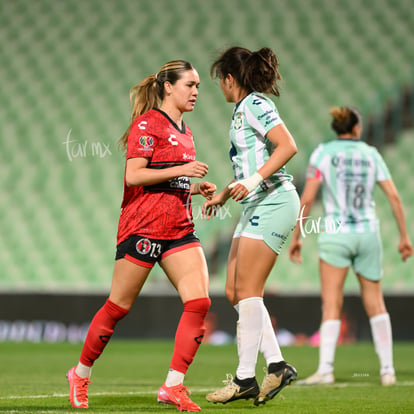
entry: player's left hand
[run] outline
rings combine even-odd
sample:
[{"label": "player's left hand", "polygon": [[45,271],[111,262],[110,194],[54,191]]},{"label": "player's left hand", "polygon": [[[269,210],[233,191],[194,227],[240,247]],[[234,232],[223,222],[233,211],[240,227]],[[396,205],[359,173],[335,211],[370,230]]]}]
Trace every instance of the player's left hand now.
[{"label": "player's left hand", "polygon": [[263,181],[263,177],[257,172],[251,176],[247,178],[231,183],[228,187],[230,191],[230,195],[233,200],[239,201],[245,198],[250,192],[254,191],[259,184]]}]

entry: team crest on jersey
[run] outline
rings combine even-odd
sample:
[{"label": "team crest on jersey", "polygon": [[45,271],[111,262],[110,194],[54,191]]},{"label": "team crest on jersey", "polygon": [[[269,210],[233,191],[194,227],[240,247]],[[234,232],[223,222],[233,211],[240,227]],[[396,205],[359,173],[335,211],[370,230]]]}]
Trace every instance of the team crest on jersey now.
[{"label": "team crest on jersey", "polygon": [[240,112],[238,112],[235,117],[234,124],[234,128],[237,130],[241,129],[243,123],[242,118],[242,113]]},{"label": "team crest on jersey", "polygon": [[154,142],[153,138],[149,136],[141,136],[139,139],[139,144],[146,148],[151,147],[153,146]]},{"label": "team crest on jersey", "polygon": [[138,253],[145,255],[149,253],[151,248],[151,243],[149,239],[145,238],[141,238],[136,244],[136,249]]}]

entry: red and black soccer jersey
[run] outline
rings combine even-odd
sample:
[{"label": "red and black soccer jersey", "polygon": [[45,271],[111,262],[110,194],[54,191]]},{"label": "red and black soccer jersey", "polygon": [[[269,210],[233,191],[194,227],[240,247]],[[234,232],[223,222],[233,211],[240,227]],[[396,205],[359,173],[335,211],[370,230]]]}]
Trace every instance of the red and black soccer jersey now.
[{"label": "red and black soccer jersey", "polygon": [[[159,239],[178,239],[193,231],[194,227],[191,208],[190,181],[189,177],[179,177],[169,181],[149,186],[141,186],[127,187],[124,179],[124,193],[118,229],[117,245],[132,235],[141,235]],[[144,157],[150,159],[147,168],[162,169],[184,164],[195,160],[196,154],[191,130],[183,123],[182,131],[162,110],[152,109],[136,119],[133,123],[128,139],[126,159]]]}]

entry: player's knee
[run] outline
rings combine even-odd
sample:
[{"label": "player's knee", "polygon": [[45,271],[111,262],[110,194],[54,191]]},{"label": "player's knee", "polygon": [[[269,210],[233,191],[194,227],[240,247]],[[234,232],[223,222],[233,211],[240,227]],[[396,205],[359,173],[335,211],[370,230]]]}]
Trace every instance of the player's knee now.
[{"label": "player's knee", "polygon": [[119,306],[110,300],[108,298],[104,305],[104,308],[107,313],[114,321],[118,321],[124,317],[129,313],[129,310],[123,308]]},{"label": "player's knee", "polygon": [[189,312],[199,313],[205,315],[206,315],[210,307],[211,303],[211,301],[209,297],[205,297],[203,298],[199,298],[187,301],[184,304],[184,311]]}]

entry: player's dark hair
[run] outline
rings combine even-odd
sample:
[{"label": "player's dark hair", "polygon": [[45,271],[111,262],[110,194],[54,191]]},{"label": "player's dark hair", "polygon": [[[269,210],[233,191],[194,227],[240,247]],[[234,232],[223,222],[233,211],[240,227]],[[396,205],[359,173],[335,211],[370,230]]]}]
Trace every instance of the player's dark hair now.
[{"label": "player's dark hair", "polygon": [[266,47],[254,52],[242,47],[231,47],[224,52],[212,65],[210,71],[210,75],[213,79],[217,78],[224,79],[229,73],[233,76],[241,88],[245,89],[249,93],[253,91],[272,94],[276,96],[280,96],[279,86],[277,82],[282,79],[281,75],[278,69],[279,62],[277,56],[271,49]]},{"label": "player's dark hair", "polygon": [[189,70],[195,70],[192,64],[183,60],[175,60],[166,63],[161,67],[157,74],[150,75],[143,80],[138,84],[131,88],[130,93],[130,100],[132,108],[131,121],[128,128],[119,141],[119,145],[122,149],[126,149],[128,138],[132,124],[136,118],[153,108],[158,108],[161,102],[164,98],[164,83],[167,82],[174,84],[182,77],[183,73]]},{"label": "player's dark hair", "polygon": [[348,107],[334,107],[329,111],[333,118],[331,124],[332,129],[339,135],[351,133],[355,125],[359,124],[363,121],[359,112],[356,108]]}]

